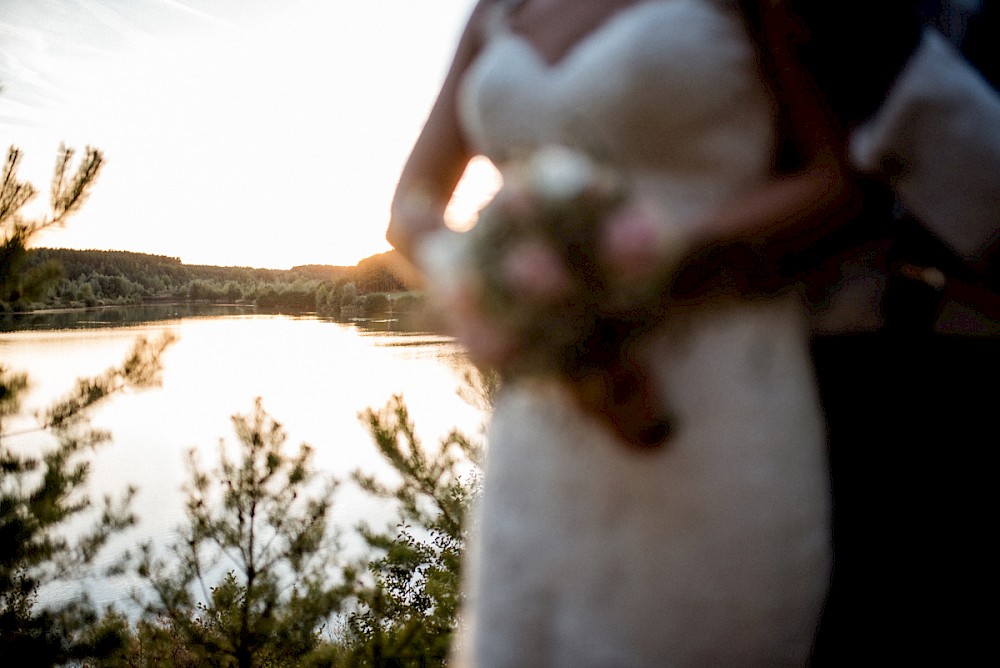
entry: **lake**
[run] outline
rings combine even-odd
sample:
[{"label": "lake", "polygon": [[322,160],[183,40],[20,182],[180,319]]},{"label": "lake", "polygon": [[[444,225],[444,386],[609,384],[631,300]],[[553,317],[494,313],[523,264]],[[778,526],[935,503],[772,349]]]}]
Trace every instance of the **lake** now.
[{"label": "lake", "polygon": [[[95,500],[107,493],[118,495],[130,483],[140,488],[133,507],[140,520],[138,526],[117,538],[106,553],[105,561],[122,548],[148,539],[162,545],[183,519],[183,483],[187,478],[186,451],[196,449],[203,469],[215,467],[220,439],[235,445],[230,416],[251,412],[255,398],[261,396],[265,410],[287,430],[289,451],[304,442],[314,447],[316,468],[344,481],[354,469],[391,476],[357,415],[368,407],[382,408],[395,393],[403,395],[423,443],[434,443],[456,426],[472,436],[478,434],[485,417],[482,411],[465,403],[457,394],[470,367],[459,348],[447,337],[407,329],[397,321],[341,323],[312,316],[267,315],[236,307],[161,306],[6,317],[0,337],[0,362],[10,369],[28,372],[31,384],[25,415],[69,391],[77,377],[96,375],[121,361],[138,336],[155,338],[167,330],[178,337],[163,356],[162,386],[116,396],[94,410],[92,424],[112,432],[112,441],[93,454],[90,493]],[[363,520],[381,525],[394,519],[386,505],[344,482],[337,491],[333,522],[346,531]],[[86,586],[98,602],[122,601],[131,585],[95,580]],[[31,432],[4,438],[9,447],[38,449],[47,443],[45,434]],[[6,421],[4,431],[12,434],[32,428],[31,420]],[[57,599],[70,595],[68,588],[47,594]]]}]

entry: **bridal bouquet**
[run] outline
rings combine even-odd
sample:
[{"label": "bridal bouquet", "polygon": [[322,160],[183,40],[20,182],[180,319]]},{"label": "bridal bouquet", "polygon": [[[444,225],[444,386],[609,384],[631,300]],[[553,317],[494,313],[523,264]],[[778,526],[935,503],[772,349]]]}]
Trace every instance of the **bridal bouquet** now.
[{"label": "bridal bouquet", "polygon": [[428,276],[432,304],[456,311],[446,316],[460,327],[488,323],[476,331],[465,329],[461,338],[476,340],[480,355],[502,367],[511,376],[545,376],[565,378],[597,412],[606,412],[627,401],[644,382],[640,367],[631,358],[633,344],[663,320],[663,299],[684,249],[679,236],[657,207],[635,198],[620,174],[575,151],[561,146],[547,146],[504,168],[502,190],[481,210],[477,224],[466,233],[445,232],[424,246],[421,261]]}]

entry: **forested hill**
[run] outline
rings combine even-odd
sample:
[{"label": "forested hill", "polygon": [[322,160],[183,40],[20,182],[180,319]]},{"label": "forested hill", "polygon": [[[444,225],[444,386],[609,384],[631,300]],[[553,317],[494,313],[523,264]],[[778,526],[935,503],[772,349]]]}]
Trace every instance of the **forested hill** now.
[{"label": "forested hill", "polygon": [[123,251],[78,250],[39,248],[29,252],[26,269],[39,268],[54,263],[62,266],[62,278],[54,283],[43,303],[17,303],[7,305],[21,308],[90,306],[116,304],[135,304],[156,301],[208,301],[253,304],[264,307],[283,307],[330,312],[339,311],[342,306],[358,307],[368,300],[379,301],[370,295],[403,291],[409,288],[394,268],[401,263],[393,250],[364,259],[355,266],[305,265],[286,270],[183,264],[179,258]]}]

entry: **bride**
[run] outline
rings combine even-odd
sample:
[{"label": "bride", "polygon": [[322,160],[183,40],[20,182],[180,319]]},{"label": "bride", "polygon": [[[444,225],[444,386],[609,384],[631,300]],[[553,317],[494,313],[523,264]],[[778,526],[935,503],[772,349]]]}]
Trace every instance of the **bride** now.
[{"label": "bride", "polygon": [[[803,308],[791,291],[744,289],[758,277],[769,282],[782,239],[800,236],[806,222],[840,203],[838,168],[815,136],[795,137],[808,159],[795,177],[774,178],[776,123],[772,90],[763,78],[760,57],[736,3],[723,0],[481,0],[473,12],[444,85],[400,178],[387,238],[419,267],[422,248],[444,234],[442,213],[470,158],[483,153],[501,170],[517,154],[554,142],[600,157],[625,175],[633,192],[655,202],[692,248],[664,323],[642,341],[641,357],[658,396],[666,399],[677,425],[661,448],[641,450],[628,446],[593,415],[583,412],[564,383],[536,379],[506,382],[492,418],[485,487],[467,567],[468,631],[457,649],[459,661],[484,666],[794,665],[806,663],[827,586],[829,563],[829,508],[823,426],[810,364]],[[453,322],[454,331],[476,359],[491,361],[483,323]]]}]

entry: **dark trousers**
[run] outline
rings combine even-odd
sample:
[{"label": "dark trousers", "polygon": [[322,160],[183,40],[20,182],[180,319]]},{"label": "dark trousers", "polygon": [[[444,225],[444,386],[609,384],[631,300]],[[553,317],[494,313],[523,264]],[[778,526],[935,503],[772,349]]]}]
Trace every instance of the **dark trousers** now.
[{"label": "dark trousers", "polygon": [[879,333],[819,338],[812,346],[828,428],[830,465],[833,494],[834,568],[830,592],[817,636],[812,665],[908,665],[911,660],[923,664],[995,656],[998,550],[993,544],[998,532],[996,451],[1000,442],[996,416],[1000,415],[1000,340]]}]

